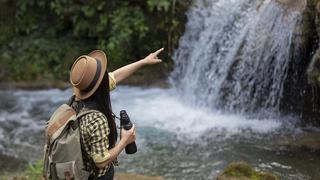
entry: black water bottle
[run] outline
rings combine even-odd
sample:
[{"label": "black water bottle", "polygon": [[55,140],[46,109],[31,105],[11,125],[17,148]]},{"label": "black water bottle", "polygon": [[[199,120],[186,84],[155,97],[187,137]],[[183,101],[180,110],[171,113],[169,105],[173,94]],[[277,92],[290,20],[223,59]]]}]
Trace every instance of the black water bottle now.
[{"label": "black water bottle", "polygon": [[[120,122],[121,128],[122,126],[125,130],[129,130],[131,129],[133,125],[132,122],[131,122],[129,117],[125,110],[121,110],[123,111],[120,111]],[[129,144],[125,147],[125,152],[128,154],[133,154],[137,152],[137,147],[135,143],[136,142],[133,142]]]}]

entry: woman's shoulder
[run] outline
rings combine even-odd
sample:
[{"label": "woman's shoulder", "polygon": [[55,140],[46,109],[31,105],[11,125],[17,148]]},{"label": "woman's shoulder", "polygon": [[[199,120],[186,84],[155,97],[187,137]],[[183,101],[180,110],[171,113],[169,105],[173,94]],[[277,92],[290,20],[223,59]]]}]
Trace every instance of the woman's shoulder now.
[{"label": "woman's shoulder", "polygon": [[81,117],[82,121],[86,124],[104,124],[108,122],[106,117],[102,112],[95,110],[87,110],[87,113]]}]

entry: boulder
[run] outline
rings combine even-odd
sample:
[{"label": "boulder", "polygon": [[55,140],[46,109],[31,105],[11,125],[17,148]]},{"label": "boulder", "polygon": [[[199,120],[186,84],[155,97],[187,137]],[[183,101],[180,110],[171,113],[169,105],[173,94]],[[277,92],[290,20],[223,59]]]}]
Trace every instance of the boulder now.
[{"label": "boulder", "polygon": [[227,166],[223,171],[223,172],[216,177],[216,180],[261,180],[277,180],[279,179],[275,176],[269,173],[263,172],[259,172],[253,169],[248,163],[244,162],[240,161],[242,162],[234,162]]}]

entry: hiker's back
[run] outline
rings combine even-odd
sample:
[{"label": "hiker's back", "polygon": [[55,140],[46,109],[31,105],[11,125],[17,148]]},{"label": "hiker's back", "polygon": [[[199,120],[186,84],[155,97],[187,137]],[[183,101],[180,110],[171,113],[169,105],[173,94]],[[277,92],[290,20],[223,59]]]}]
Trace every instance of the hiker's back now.
[{"label": "hiker's back", "polygon": [[53,114],[48,122],[48,125],[46,129],[46,136],[47,140],[45,145],[44,168],[43,174],[46,179],[74,179],[85,180],[89,178],[90,172],[86,171],[84,166],[82,154],[81,145],[79,125],[77,118],[76,113],[73,108],[66,104],[62,104]]}]

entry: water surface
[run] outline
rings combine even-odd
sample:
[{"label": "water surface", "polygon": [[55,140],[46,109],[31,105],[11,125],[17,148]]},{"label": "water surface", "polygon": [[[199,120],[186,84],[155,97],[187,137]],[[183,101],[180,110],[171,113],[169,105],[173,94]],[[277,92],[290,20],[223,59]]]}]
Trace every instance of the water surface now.
[{"label": "water surface", "polygon": [[[112,100],[114,111],[117,115],[121,109],[125,109],[137,126],[138,132],[137,141],[138,153],[130,156],[123,154],[119,157],[120,165],[116,171],[134,172],[149,175],[155,175],[175,179],[211,179],[219,173],[229,162],[242,160],[248,162],[260,170],[270,171],[284,179],[314,179],[319,176],[320,159],[318,153],[305,150],[290,150],[278,143],[284,138],[302,135],[305,131],[289,122],[295,122],[295,117],[286,117],[270,119],[256,119],[234,114],[228,114],[208,109],[191,106],[179,98],[179,94],[174,89],[147,89],[132,87],[120,86],[112,95]],[[20,90],[0,91],[0,96],[3,101],[0,106],[0,147],[1,157],[0,164],[3,172],[23,164],[41,158],[44,139],[44,124],[52,112],[71,95],[71,90],[52,90],[26,91]]]}]

